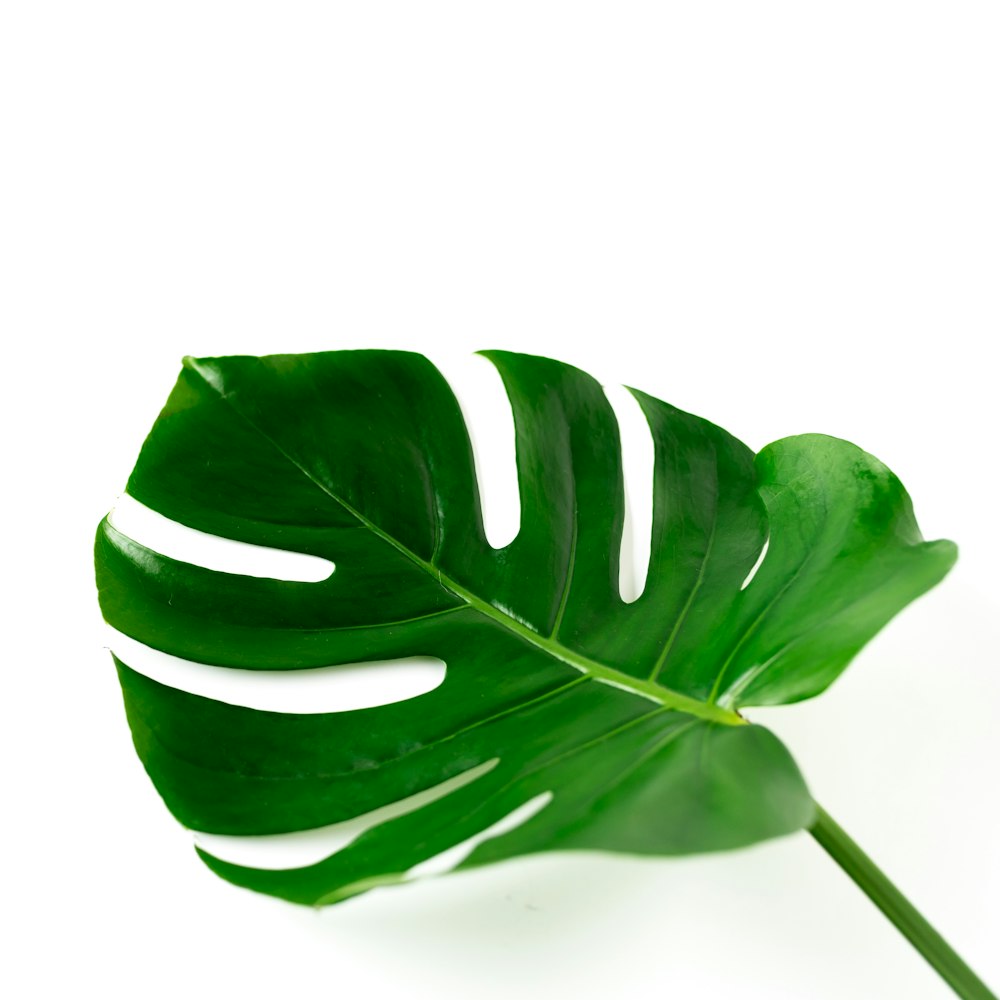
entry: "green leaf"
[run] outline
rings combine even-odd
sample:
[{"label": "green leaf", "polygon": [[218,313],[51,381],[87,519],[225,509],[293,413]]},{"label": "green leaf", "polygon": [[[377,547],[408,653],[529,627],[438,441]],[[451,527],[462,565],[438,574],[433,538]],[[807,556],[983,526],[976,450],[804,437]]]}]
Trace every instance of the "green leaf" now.
[{"label": "green leaf", "polygon": [[[133,498],[183,525],[230,539],[320,556],[337,566],[321,583],[265,579],[210,570],[156,554],[102,521],[95,548],[102,613],[113,627],[145,645],[198,663],[257,671],[294,670],[422,655],[443,659],[448,671],[441,687],[413,699],[355,711],[301,714],[254,710],[167,687],[117,660],[128,717],[139,756],[170,810],[187,827],[214,834],[267,835],[322,827],[374,813],[367,823],[341,829],[341,848],[319,863],[286,871],[246,868],[200,852],[211,868],[237,884],[303,903],[327,903],[456,863],[463,868],[544,850],[593,849],[664,855],[735,848],[810,826],[815,807],[791,755],[767,729],[746,723],[739,708],[807,699],[827,688],[866,641],[900,609],[940,580],[956,558],[951,542],[923,543],[904,487],[880,462],[846,441],[814,434],[781,439],[756,455],[717,426],[635,390],[656,446],[651,553],[645,589],[633,604],[618,595],[618,564],[624,505],[617,423],[600,385],[582,371],[544,358],[489,352],[505,383],[515,420],[522,529],[510,545],[493,550],[484,534],[471,447],[457,402],[437,369],[417,353],[359,351],[189,360],[146,442],[126,489]],[[768,540],[767,554],[751,582],[742,586]],[[479,835],[464,860],[456,846]]]}]

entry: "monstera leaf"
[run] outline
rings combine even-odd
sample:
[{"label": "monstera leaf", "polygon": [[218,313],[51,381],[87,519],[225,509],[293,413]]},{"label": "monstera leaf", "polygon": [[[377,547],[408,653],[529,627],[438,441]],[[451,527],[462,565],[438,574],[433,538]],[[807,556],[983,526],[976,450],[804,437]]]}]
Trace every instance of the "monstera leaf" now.
[{"label": "monstera leaf", "polygon": [[[744,706],[787,703],[818,695],[892,615],[943,578],[956,557],[951,542],[923,542],[902,484],[881,463],[850,443],[820,434],[785,438],[755,455],[723,429],[635,390],[655,445],[651,557],[642,596],[626,604],[617,590],[624,492],[616,421],[600,385],[578,369],[543,358],[489,352],[507,387],[515,423],[522,528],[511,544],[494,550],[484,536],[471,447],[457,402],[438,371],[418,353],[360,351],[294,356],[188,359],[127,483],[130,496],[183,525],[225,538],[327,558],[336,569],[319,583],[264,579],[213,571],[152,552],[103,521],[97,537],[97,573],[102,610],[110,625],[140,643],[187,660],[243,671],[283,671],[429,655],[446,663],[446,679],[434,691],[393,704],[344,712],[282,713],[229,704],[166,686],[117,661],[138,755],[170,810],[187,827],[213,834],[264,835],[318,828],[369,816],[330,858],[300,868],[264,871],[201,854],[214,871],[240,885],[302,903],[329,903],[445,865],[465,868],[542,850],[590,849],[665,855],[735,848],[814,825],[818,811],[790,754],[772,733],[741,716]],[[742,586],[768,541],[766,556],[748,586]]]}]

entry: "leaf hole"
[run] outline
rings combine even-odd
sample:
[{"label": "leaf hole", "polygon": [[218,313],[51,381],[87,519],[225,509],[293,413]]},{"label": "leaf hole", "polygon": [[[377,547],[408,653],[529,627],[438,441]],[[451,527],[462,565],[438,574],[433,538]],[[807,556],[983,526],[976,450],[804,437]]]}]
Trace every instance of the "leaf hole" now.
[{"label": "leaf hole", "polygon": [[407,872],[407,880],[416,879],[443,874],[451,871],[468,858],[476,847],[485,842],[510,832],[527,822],[549,804],[553,797],[552,791],[546,791],[534,797],[513,810],[500,820],[464,841],[416,865]]},{"label": "leaf hole", "polygon": [[620,385],[607,385],[604,390],[618,423],[624,484],[625,510],[619,565],[619,592],[623,601],[630,604],[640,597],[645,587],[650,558],[653,509],[654,444],[647,421],[638,402],[626,388]]},{"label": "leaf hole", "polygon": [[486,539],[494,549],[500,549],[510,544],[519,532],[521,514],[517,470],[513,413],[500,374],[488,359],[480,355],[430,354],[429,358],[447,380],[459,404],[471,440]]},{"label": "leaf hole", "polygon": [[499,758],[494,758],[431,787],[348,820],[309,830],[279,834],[234,836],[194,831],[194,838],[197,846],[223,861],[264,870],[284,870],[304,867],[318,863],[346,848],[368,830],[429,805],[457,791],[493,770],[499,763]]},{"label": "leaf hole", "polygon": [[301,669],[258,670],[216,666],[175,656],[146,645],[110,627],[110,649],[123,663],[141,674],[170,687],[229,704],[258,710],[299,714],[322,714],[372,708],[408,700],[431,692],[442,684],[446,675],[446,665],[441,659],[425,656]]},{"label": "leaf hole", "polygon": [[758,558],[741,585],[741,591],[746,589],[756,576],[766,556],[769,546],[769,536],[765,541]]},{"label": "leaf hole", "polygon": [[109,516],[110,523],[121,533],[144,547],[175,560],[213,570],[237,575],[300,582],[319,582],[330,577],[335,569],[334,563],[318,556],[252,544],[225,538],[191,528],[154,511],[127,494],[122,494]]}]

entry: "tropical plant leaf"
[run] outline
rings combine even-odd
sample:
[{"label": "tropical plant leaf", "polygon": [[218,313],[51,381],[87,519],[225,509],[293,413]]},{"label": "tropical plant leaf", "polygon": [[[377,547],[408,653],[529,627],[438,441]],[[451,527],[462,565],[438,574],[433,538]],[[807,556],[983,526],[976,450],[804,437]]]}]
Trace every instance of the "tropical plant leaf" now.
[{"label": "tropical plant leaf", "polygon": [[[166,686],[117,661],[128,717],[139,756],[169,808],[184,825],[210,834],[265,835],[323,827],[370,815],[331,857],[306,867],[273,871],[232,864],[201,851],[210,867],[235,883],[303,903],[326,903],[448,865],[467,867],[543,850],[594,849],[665,855],[734,848],[809,826],[816,809],[795,764],[775,735],[741,717],[744,706],[793,702],[819,694],[893,614],[944,577],[956,557],[951,542],[923,542],[902,484],[880,462],[848,442],[819,435],[790,436],[754,455],[725,430],[635,390],[656,446],[651,554],[645,589],[632,604],[617,591],[624,490],[616,420],[599,384],[576,368],[543,358],[488,351],[503,378],[514,413],[522,519],[516,539],[494,550],[484,536],[471,447],[457,402],[438,371],[420,354],[359,351],[189,360],[144,446],[126,491],[143,504],[189,527],[231,539],[324,557],[337,565],[330,578],[310,584],[223,573],[158,555],[102,521],[95,550],[103,615],[117,630],[154,649],[217,667],[271,672],[429,654],[447,663],[446,680],[432,692],[394,704],[347,712],[292,714],[236,706]],[[767,555],[749,585],[740,588],[768,540]]]}]

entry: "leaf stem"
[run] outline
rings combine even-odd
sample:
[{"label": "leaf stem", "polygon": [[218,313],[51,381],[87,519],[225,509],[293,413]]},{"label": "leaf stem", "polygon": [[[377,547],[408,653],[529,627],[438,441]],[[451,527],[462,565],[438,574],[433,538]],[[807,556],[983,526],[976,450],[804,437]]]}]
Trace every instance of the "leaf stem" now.
[{"label": "leaf stem", "polygon": [[819,844],[875,904],[947,983],[962,1000],[997,1000],[997,998],[940,935],[899,891],[873,862],[823,808],[816,804],[817,819],[809,831]]}]

